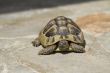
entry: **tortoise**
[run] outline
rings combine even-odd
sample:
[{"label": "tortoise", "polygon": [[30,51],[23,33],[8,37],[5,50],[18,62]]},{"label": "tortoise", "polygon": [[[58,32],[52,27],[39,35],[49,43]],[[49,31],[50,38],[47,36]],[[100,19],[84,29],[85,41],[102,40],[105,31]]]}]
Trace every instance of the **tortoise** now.
[{"label": "tortoise", "polygon": [[86,44],[83,33],[77,24],[74,22],[69,18],[63,16],[59,16],[49,21],[47,25],[43,28],[39,34],[39,36],[33,41],[32,42],[33,46],[37,47],[41,45],[43,46],[41,47],[45,47],[41,50],[40,50],[38,54],[41,55],[47,55],[51,54],[56,51],[70,51],[78,53],[83,53],[85,52],[85,48],[84,50]]}]

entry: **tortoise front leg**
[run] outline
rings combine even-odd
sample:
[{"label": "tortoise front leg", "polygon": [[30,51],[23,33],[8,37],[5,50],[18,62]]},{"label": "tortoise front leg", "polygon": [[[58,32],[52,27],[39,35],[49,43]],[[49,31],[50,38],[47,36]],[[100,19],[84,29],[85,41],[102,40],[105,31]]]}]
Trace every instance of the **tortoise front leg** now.
[{"label": "tortoise front leg", "polygon": [[37,38],[33,41],[32,42],[33,46],[37,47],[41,45],[40,40],[39,42],[39,38]]},{"label": "tortoise front leg", "polygon": [[80,53],[84,53],[85,51],[84,46],[79,45],[74,43],[72,43],[70,44],[70,48],[71,48],[73,52]]},{"label": "tortoise front leg", "polygon": [[54,52],[56,49],[57,48],[56,45],[52,45],[50,46],[49,46],[41,50],[40,50],[38,54],[41,55],[48,55]]}]

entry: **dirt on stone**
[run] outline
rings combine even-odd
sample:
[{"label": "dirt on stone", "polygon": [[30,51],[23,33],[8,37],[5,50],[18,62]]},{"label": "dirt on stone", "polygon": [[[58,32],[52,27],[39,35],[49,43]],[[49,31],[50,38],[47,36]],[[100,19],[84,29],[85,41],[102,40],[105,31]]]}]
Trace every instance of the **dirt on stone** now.
[{"label": "dirt on stone", "polygon": [[83,28],[89,30],[87,31],[92,31],[98,33],[106,32],[110,31],[110,14],[102,13],[97,13],[95,14],[90,14],[85,16],[79,17],[76,21],[77,24]]}]

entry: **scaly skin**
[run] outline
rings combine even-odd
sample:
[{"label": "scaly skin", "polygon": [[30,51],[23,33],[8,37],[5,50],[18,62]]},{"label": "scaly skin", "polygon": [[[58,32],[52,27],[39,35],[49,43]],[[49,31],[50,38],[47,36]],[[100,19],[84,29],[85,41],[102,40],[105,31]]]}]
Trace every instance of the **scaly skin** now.
[{"label": "scaly skin", "polygon": [[71,48],[73,52],[80,53],[84,53],[85,51],[84,47],[80,45],[73,43],[70,44],[70,48]]},{"label": "scaly skin", "polygon": [[40,50],[38,54],[41,55],[48,55],[52,53],[56,50],[56,45],[52,45],[50,46],[49,46]]},{"label": "scaly skin", "polygon": [[36,38],[33,42],[32,40],[32,45],[36,47],[40,46],[41,44],[39,40],[39,38]]}]

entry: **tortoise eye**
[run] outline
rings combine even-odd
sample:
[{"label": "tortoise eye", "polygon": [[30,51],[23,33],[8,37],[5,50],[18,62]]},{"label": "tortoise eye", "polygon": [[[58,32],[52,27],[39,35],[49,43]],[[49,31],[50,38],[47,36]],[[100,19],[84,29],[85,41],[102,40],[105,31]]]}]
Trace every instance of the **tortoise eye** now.
[{"label": "tortoise eye", "polygon": [[49,30],[46,34],[47,37],[54,36],[55,34],[55,30],[53,28]]}]

